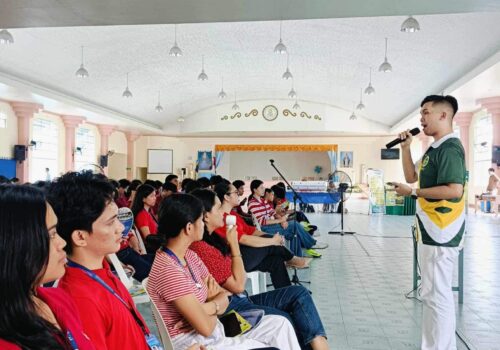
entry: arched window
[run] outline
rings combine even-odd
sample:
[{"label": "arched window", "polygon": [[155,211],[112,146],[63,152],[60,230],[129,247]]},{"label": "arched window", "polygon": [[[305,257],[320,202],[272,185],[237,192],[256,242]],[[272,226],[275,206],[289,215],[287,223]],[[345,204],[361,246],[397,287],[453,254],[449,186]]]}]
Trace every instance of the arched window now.
[{"label": "arched window", "polygon": [[96,158],[95,145],[95,134],[93,130],[81,127],[76,130],[75,147],[76,145],[75,156],[75,170],[80,171],[86,169],[91,169],[97,162]]},{"label": "arched window", "polygon": [[480,187],[486,187],[488,183],[488,170],[491,166],[492,158],[492,146],[493,134],[492,117],[488,115],[478,119],[474,125],[474,178],[474,185]]},{"label": "arched window", "polygon": [[35,143],[27,152],[31,152],[30,171],[29,177],[31,182],[51,180],[59,174],[58,163],[58,128],[55,122],[45,119],[37,118],[33,120],[32,127],[32,139]]}]

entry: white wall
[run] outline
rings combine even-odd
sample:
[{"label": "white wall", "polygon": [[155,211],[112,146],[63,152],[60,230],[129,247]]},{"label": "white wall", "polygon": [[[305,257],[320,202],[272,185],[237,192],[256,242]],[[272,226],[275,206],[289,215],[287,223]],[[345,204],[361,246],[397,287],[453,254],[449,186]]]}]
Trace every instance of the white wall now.
[{"label": "white wall", "polygon": [[[136,143],[136,167],[147,167],[147,148],[173,149],[174,172],[180,173],[180,168],[194,165],[198,150],[213,150],[216,144],[337,144],[340,151],[353,151],[353,166],[355,183],[360,181],[360,168],[363,163],[368,168],[378,168],[384,171],[386,181],[404,181],[401,160],[380,160],[380,151],[388,141],[392,140],[395,136],[383,137],[327,137],[275,138],[181,138],[154,136],[143,136]],[[223,176],[233,179],[231,172],[235,156],[230,153],[226,153],[223,158],[221,167],[218,172]],[[415,159],[421,155],[421,142],[415,142],[411,149]],[[165,175],[150,175],[151,179],[164,180]]]},{"label": "white wall", "polygon": [[7,128],[0,128],[0,158],[13,158],[13,151],[14,147],[17,143],[18,138],[17,119],[11,107],[8,103],[0,101],[0,112],[4,113],[7,117]]}]

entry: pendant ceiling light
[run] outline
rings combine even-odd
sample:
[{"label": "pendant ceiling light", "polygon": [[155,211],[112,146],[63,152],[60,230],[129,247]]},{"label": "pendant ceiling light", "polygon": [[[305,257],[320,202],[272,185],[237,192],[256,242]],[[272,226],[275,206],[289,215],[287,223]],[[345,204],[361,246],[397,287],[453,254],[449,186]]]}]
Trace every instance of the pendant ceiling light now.
[{"label": "pendant ceiling light", "polygon": [[356,108],[356,109],[361,110],[365,109],[365,105],[363,103],[362,98],[362,94],[363,90],[361,87],[360,92],[360,101]]},{"label": "pendant ceiling light", "polygon": [[158,103],[156,107],[155,106],[155,111],[158,112],[162,112],[164,110],[162,106],[161,107],[160,98],[160,91],[158,91]]},{"label": "pendant ceiling light", "polygon": [[364,89],[365,94],[370,95],[375,93],[375,90],[372,85],[372,79],[371,77],[372,73],[372,69],[370,66],[370,77],[369,84],[365,90]]},{"label": "pendant ceiling light", "polygon": [[401,28],[401,32],[413,33],[416,32],[420,31],[420,27],[419,23],[416,19],[411,16],[410,16],[402,23]]},{"label": "pendant ceiling light", "polygon": [[274,51],[275,53],[279,54],[283,54],[287,53],[287,49],[285,45],[283,44],[282,39],[282,21],[280,21],[280,36],[279,43],[275,46]]},{"label": "pendant ceiling light", "polygon": [[239,106],[237,103],[236,98],[236,91],[234,95],[235,96],[234,99],[234,103],[232,107],[232,109],[236,111],[237,109],[238,111],[240,107]]},{"label": "pendant ceiling light", "polygon": [[177,119],[177,122],[182,123],[186,120],[185,119],[183,116],[179,116]]},{"label": "pendant ceiling light", "polygon": [[352,114],[350,115],[349,120],[353,121],[357,119],[357,117],[355,113],[354,103],[353,102]]},{"label": "pendant ceiling light", "polygon": [[84,66],[83,53],[83,46],[81,46],[81,63],[80,67],[75,73],[76,76],[80,78],[85,78],[89,77],[89,73],[88,72],[85,68]]},{"label": "pendant ceiling light", "polygon": [[204,70],[204,57],[202,54],[202,68],[201,72],[198,76],[198,80],[204,81],[209,79],[208,78],[208,77]]},{"label": "pendant ceiling light", "polygon": [[286,80],[292,79],[293,77],[293,76],[289,69],[289,55],[287,51],[287,67],[285,72],[283,73],[282,78]]},{"label": "pendant ceiling light", "polygon": [[132,98],[133,96],[133,95],[129,89],[128,83],[129,81],[129,73],[127,73],[127,77],[126,79],[127,83],[126,88],[122,94],[122,97],[128,98]]},{"label": "pendant ceiling light", "polygon": [[8,30],[4,29],[0,31],[0,44],[6,44],[6,45],[15,43],[14,42],[14,39],[12,35]]},{"label": "pendant ceiling light", "polygon": [[296,99],[294,104],[292,108],[295,109],[300,109],[301,106],[298,104],[297,99]]},{"label": "pendant ceiling light", "polygon": [[177,24],[175,24],[174,27],[174,44],[170,50],[169,53],[170,56],[178,57],[183,55],[182,51],[179,47],[177,43]]},{"label": "pendant ceiling light", "polygon": [[297,96],[297,95],[294,89],[293,85],[292,83],[292,87],[289,93],[288,92],[288,97],[293,99],[294,98],[298,97]]},{"label": "pendant ceiling light", "polygon": [[224,90],[223,86],[224,80],[222,76],[221,81],[221,90],[218,95],[219,98],[222,99],[226,98],[227,96],[227,95]]},{"label": "pendant ceiling light", "polygon": [[387,46],[388,40],[389,39],[385,38],[385,58],[384,62],[380,65],[379,70],[380,71],[385,73],[392,72],[392,67],[390,63],[388,62],[387,57]]}]

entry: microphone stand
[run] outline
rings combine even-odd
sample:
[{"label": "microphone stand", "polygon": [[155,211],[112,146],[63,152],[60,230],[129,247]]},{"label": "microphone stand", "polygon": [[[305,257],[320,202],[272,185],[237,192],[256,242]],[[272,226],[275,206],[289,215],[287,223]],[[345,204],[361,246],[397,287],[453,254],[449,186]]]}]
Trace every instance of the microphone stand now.
[{"label": "microphone stand", "polygon": [[[295,239],[296,243],[300,245],[300,241],[296,232],[298,224],[296,220],[297,214],[296,215],[297,209],[297,198],[304,204],[305,204],[301,197],[295,190],[287,180],[284,176],[274,164],[274,160],[270,160],[271,165],[274,169],[293,192],[294,214],[293,223],[294,221],[293,235],[293,239]],[[293,284],[303,286],[302,283],[306,283],[310,284],[310,281],[301,281],[298,276],[297,268],[293,268],[294,272],[291,281]]]}]

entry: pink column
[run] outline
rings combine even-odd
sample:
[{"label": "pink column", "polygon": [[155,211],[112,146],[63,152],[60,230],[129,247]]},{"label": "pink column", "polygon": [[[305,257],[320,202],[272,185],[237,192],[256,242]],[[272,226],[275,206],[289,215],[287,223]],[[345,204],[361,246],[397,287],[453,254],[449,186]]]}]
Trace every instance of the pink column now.
[{"label": "pink column", "polygon": [[[39,112],[43,107],[42,105],[34,103],[20,102],[11,102],[10,104],[18,120],[18,144],[27,146],[30,142],[30,122],[33,117],[35,113]],[[21,183],[26,183],[29,179],[29,173],[30,153],[28,150],[26,161],[18,162],[16,166],[16,177],[18,177]]]},{"label": "pink column", "polygon": [[[500,96],[493,97],[483,98],[477,101],[482,107],[486,108],[489,113],[491,113],[492,118],[493,136],[493,145],[500,145]],[[497,169],[496,172],[500,177],[500,168],[496,168],[496,164],[492,164],[492,167]]]},{"label": "pink column", "polygon": [[460,112],[455,115],[454,120],[460,129],[460,139],[464,148],[465,153],[466,167],[469,168],[469,157],[470,153],[469,148],[469,128],[473,116],[473,112]]},{"label": "pink column", "polygon": [[137,133],[132,132],[128,132],[126,133],[127,145],[127,179],[132,180],[134,176],[134,171],[135,147],[134,149],[135,142],[141,135]]},{"label": "pink column", "polygon": [[421,143],[422,151],[422,155],[426,152],[431,142],[432,138],[426,135],[425,134],[424,132],[420,132],[417,136],[417,139],[419,139]]},{"label": "pink column", "polygon": [[[109,137],[115,129],[115,127],[110,125],[97,125],[100,135],[100,155],[103,156],[107,156],[109,149]],[[106,166],[107,167],[103,167],[104,174],[108,176],[108,167]]]},{"label": "pink column", "polygon": [[74,164],[75,142],[76,128],[86,119],[80,116],[64,115],[61,117],[65,126],[65,146],[66,150],[65,155],[65,170],[66,172],[70,171],[74,171]]}]

